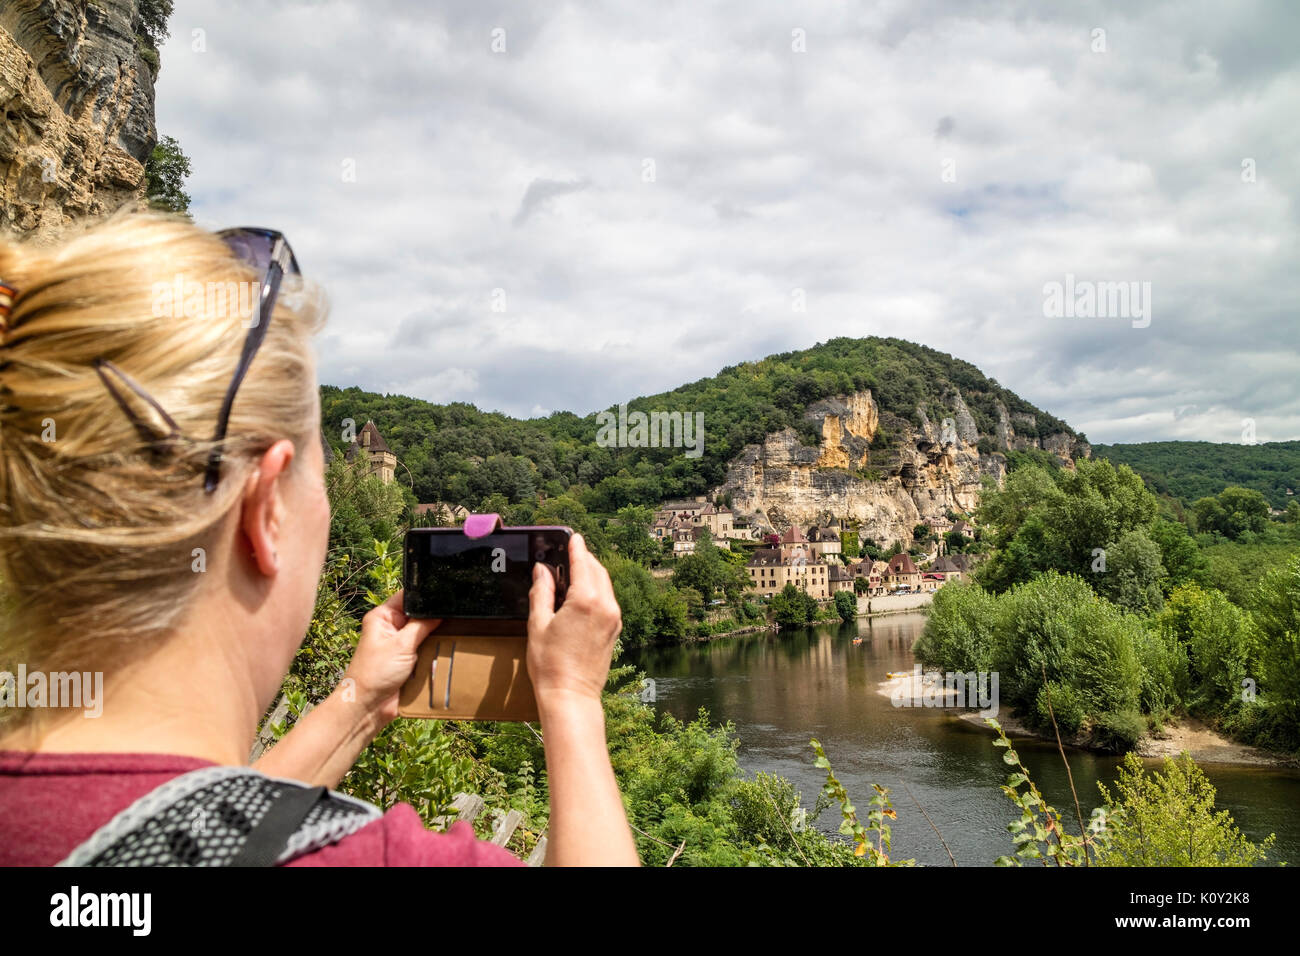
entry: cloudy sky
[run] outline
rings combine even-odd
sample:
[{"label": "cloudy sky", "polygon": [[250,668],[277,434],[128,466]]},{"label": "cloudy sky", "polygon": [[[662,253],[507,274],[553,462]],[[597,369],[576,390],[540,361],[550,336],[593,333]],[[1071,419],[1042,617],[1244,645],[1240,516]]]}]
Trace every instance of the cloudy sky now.
[{"label": "cloudy sky", "polygon": [[[287,233],[305,271],[325,284],[332,318],[319,343],[322,381],[531,416],[561,408],[583,413],[699,378],[732,364],[842,336],[896,335],[960,356],[1101,443],[1179,438],[1238,442],[1249,418],[1260,442],[1300,437],[1300,3],[1072,3],[958,2],[512,3],[495,0],[177,0],[158,89],[157,124],[193,158],[192,209],[201,225],[268,224]],[[1149,313],[1103,306],[1086,315],[1053,315],[1044,288],[1073,283],[1150,283]]]}]

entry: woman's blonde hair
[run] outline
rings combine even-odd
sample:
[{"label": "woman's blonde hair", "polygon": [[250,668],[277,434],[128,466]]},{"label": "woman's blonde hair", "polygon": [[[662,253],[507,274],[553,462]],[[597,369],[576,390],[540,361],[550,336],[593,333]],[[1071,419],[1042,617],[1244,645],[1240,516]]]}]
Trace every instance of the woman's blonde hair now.
[{"label": "woman's blonde hair", "polygon": [[[262,279],[217,237],[175,216],[132,212],[78,229],[51,246],[0,240],[0,280],[18,291],[0,338],[0,585],[5,600],[0,628],[0,668],[22,662],[30,670],[92,670],[145,653],[175,629],[192,602],[218,525],[237,501],[252,458],[278,440],[320,441],[311,336],[324,320],[324,305],[313,287],[287,276],[264,339],[233,402],[219,486],[206,494],[203,478],[222,401],[238,361],[250,318],[226,294]],[[133,414],[129,416],[95,368],[104,359],[139,385],[172,418],[182,438],[154,442],[172,429],[163,416],[118,379],[112,383]]]}]

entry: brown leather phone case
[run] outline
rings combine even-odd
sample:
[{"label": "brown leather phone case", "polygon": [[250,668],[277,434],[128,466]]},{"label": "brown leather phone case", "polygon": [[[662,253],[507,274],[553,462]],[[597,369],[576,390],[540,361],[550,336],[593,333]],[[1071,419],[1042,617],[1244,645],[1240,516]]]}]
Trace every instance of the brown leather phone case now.
[{"label": "brown leather phone case", "polygon": [[[400,690],[398,716],[415,718],[514,721],[539,720],[536,700],[526,666],[527,621],[521,620],[446,619],[422,642],[415,670]],[[479,538],[505,526],[496,513],[467,515],[462,530],[468,537]]]},{"label": "brown leather phone case", "polygon": [[400,690],[398,715],[413,718],[518,721],[538,720],[537,704],[526,667],[526,622],[494,620],[446,620],[423,641],[414,672]]}]

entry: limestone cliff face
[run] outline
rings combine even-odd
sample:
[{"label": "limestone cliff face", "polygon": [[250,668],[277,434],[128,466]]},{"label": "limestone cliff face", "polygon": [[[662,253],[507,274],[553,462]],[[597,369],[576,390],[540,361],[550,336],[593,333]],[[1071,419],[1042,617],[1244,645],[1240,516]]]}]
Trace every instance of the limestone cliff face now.
[{"label": "limestone cliff face", "polygon": [[83,216],[104,214],[145,194],[145,163],[156,141],[153,80],[136,47],[137,0],[0,0],[0,105],[5,115],[0,147],[0,228],[28,231],[48,229]]},{"label": "limestone cliff face", "polygon": [[[1016,423],[1002,408],[995,435],[981,436],[960,393],[946,395],[943,406],[951,412],[935,423],[923,407],[916,410],[920,424],[881,413],[868,390],[816,403],[808,408],[806,417],[820,424],[820,447],[805,446],[793,428],[770,434],[762,443],[748,446],[729,465],[726,479],[713,495],[730,493],[735,512],[775,531],[843,518],[859,521],[861,533],[884,545],[896,540],[910,545],[914,525],[949,512],[968,513],[976,507],[983,476],[1002,482],[1006,469],[1005,451],[1041,448],[1072,464],[1071,455],[1088,455],[1088,447],[1066,432],[1040,440],[1016,432]],[[992,440],[994,452],[982,455],[977,447],[984,436]],[[888,419],[888,441],[875,441],[883,419]],[[1023,429],[1034,429],[1034,421],[1018,422]]]}]

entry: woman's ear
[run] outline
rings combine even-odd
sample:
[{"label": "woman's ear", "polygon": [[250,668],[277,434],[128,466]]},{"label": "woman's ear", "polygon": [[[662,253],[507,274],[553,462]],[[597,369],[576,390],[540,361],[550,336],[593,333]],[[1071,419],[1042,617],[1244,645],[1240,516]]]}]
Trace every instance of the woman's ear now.
[{"label": "woman's ear", "polygon": [[278,551],[286,509],[283,481],[295,453],[294,444],[285,438],[273,444],[259,459],[253,472],[247,479],[241,513],[241,528],[250,545],[252,557],[262,575],[272,576],[278,571]]}]

